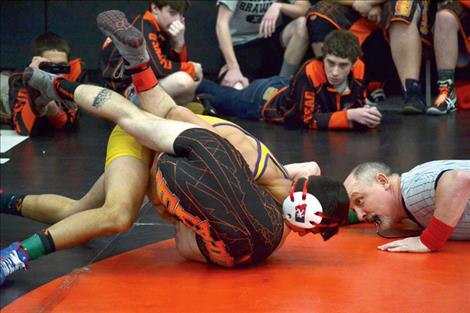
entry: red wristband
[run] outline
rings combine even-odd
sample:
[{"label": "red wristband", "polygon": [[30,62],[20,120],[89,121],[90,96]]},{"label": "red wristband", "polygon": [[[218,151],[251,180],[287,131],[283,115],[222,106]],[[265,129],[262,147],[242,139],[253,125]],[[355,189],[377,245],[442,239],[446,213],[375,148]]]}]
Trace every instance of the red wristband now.
[{"label": "red wristband", "polygon": [[132,81],[138,93],[141,92],[149,90],[156,86],[158,83],[158,81],[151,67],[148,67],[143,70],[139,72],[135,73],[131,75],[132,79]]},{"label": "red wristband", "polygon": [[452,227],[444,223],[435,217],[433,216],[428,226],[423,232],[420,237],[421,242],[426,246],[432,251],[436,251],[443,247],[446,242],[453,232],[455,227]]}]

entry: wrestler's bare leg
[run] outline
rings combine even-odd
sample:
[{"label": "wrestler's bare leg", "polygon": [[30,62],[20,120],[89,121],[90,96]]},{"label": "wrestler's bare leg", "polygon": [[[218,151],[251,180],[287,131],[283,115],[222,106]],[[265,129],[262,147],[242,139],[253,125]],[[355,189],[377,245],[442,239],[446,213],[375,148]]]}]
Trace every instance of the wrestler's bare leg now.
[{"label": "wrestler's bare leg", "polygon": [[[164,119],[139,109],[127,99],[115,92],[101,87],[84,84],[80,85],[73,82],[69,82],[62,78],[36,68],[29,67],[24,70],[23,80],[27,89],[33,111],[37,112],[41,112],[44,104],[52,100],[61,101],[67,101],[66,97],[73,99],[73,103],[88,112],[96,116],[110,120],[118,124],[128,133],[133,136],[142,144],[155,151],[159,151],[174,154],[173,145],[176,138],[185,130],[198,127],[196,125],[183,122]],[[66,83],[74,87],[67,86],[70,90],[59,95],[55,88],[62,90],[61,83]]]},{"label": "wrestler's bare leg", "polygon": [[87,194],[79,200],[73,199],[59,195],[52,194],[32,195],[27,195],[24,199],[22,204],[21,215],[24,217],[32,219],[43,223],[52,224],[56,223],[61,220],[78,212],[97,207],[102,206],[105,198],[104,187],[104,175],[102,175],[94,184]]},{"label": "wrestler's bare leg", "polygon": [[72,215],[51,226],[48,230],[54,241],[56,250],[66,249],[83,243],[93,238],[110,235],[117,233],[126,231],[131,227],[142,204],[147,186],[148,180],[148,170],[146,165],[141,161],[132,157],[120,157],[111,162],[102,177],[102,184],[106,193],[104,201],[102,205]]}]

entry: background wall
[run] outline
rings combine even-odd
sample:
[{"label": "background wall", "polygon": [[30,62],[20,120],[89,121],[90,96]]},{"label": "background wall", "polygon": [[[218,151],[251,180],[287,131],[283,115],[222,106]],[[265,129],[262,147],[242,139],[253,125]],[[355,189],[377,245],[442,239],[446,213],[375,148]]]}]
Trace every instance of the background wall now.
[{"label": "background wall", "polygon": [[[21,69],[27,66],[31,59],[30,47],[34,37],[46,31],[52,31],[64,37],[71,45],[73,57],[81,57],[90,69],[99,69],[99,53],[104,37],[96,26],[96,17],[98,13],[111,9],[118,9],[126,13],[129,19],[143,12],[148,7],[148,0],[137,0],[125,1],[121,0],[107,1],[98,1],[86,0],[82,1],[64,0],[60,1],[42,0],[1,0],[0,5],[0,69]],[[186,15],[186,35],[189,53],[189,59],[203,64],[206,73],[216,73],[222,62],[215,33],[216,8],[215,0],[192,0],[190,8]]]}]

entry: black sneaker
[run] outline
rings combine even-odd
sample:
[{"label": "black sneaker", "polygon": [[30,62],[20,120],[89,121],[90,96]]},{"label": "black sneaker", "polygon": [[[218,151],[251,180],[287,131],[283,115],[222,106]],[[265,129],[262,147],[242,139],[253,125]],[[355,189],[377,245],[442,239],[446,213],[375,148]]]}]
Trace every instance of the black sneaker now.
[{"label": "black sneaker", "polygon": [[424,100],[421,96],[414,94],[410,95],[407,95],[405,101],[405,105],[402,110],[402,114],[410,115],[423,114],[425,113],[426,105],[426,104]]},{"label": "black sneaker", "polygon": [[435,101],[432,105],[427,108],[427,114],[432,115],[444,115],[448,113],[456,110],[457,98],[456,99],[455,87],[451,80],[447,80],[445,81],[438,81],[439,94]]},{"label": "black sneaker", "polygon": [[198,94],[196,97],[197,101],[201,103],[203,105],[204,109],[203,113],[204,115],[217,116],[219,115],[216,109],[211,105],[215,102],[215,98],[211,95],[209,94],[205,94],[201,93],[203,94]]}]

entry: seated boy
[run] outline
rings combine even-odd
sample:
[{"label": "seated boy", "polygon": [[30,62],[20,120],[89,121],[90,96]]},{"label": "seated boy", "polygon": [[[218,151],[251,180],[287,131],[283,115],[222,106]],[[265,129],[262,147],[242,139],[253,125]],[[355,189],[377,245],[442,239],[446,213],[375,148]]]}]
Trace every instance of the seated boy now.
[{"label": "seated boy", "polygon": [[[138,15],[131,24],[141,31],[145,38],[150,59],[149,65],[152,69],[160,83],[161,87],[179,104],[184,104],[191,101],[194,97],[194,93],[202,78],[202,68],[199,63],[187,61],[187,51],[185,39],[185,22],[183,16],[189,6],[189,0],[166,1],[162,0],[152,0],[148,9],[143,15]],[[124,60],[112,41],[108,36],[103,45],[101,53],[101,70],[106,87],[121,93],[131,84],[132,71],[124,70]]]},{"label": "seated boy", "polygon": [[[306,0],[291,0],[287,1],[269,0],[258,1],[244,0],[217,0],[218,9],[216,27],[216,32],[219,46],[225,62],[219,73],[219,77],[223,86],[235,87],[239,89],[246,88],[251,80],[268,77],[275,75],[290,77],[294,74],[301,63],[307,50],[308,41],[306,25],[304,16],[311,4]],[[284,15],[293,20],[286,25],[283,19]]]},{"label": "seated boy", "polygon": [[362,83],[364,72],[364,65],[358,58],[361,52],[359,41],[351,32],[336,30],[327,35],[323,48],[324,61],[316,60],[311,60],[307,62],[300,68],[292,79],[279,76],[253,81],[248,88],[241,90],[220,86],[207,80],[202,82],[197,92],[211,94],[214,98],[213,106],[221,115],[232,115],[244,118],[258,119],[263,118],[266,122],[282,123],[309,128],[328,129],[349,129],[360,125],[371,128],[377,127],[381,121],[381,115],[376,107],[365,106],[364,87]]},{"label": "seated boy", "polygon": [[[78,120],[77,109],[64,107],[59,103],[52,101],[48,104],[45,116],[40,118],[36,117],[33,113],[22,80],[22,72],[14,72],[9,79],[9,104],[11,108],[12,116],[12,122],[16,132],[21,135],[34,135],[38,133],[41,124],[45,128],[67,129],[74,128],[77,124]],[[33,60],[41,60],[44,65],[43,70],[62,75],[67,79],[73,81],[82,81],[85,75],[84,65],[79,58],[69,60],[71,50],[69,45],[65,39],[55,33],[47,32],[36,37],[32,43],[32,50]]]}]

